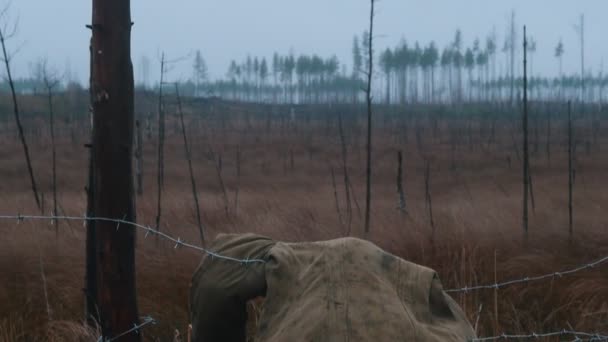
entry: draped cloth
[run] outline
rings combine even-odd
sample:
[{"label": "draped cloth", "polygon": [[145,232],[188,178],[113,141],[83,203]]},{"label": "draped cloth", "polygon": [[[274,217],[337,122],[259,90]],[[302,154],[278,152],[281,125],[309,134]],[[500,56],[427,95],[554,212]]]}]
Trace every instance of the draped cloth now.
[{"label": "draped cloth", "polygon": [[209,248],[219,254],[245,260],[262,259],[265,263],[241,263],[205,256],[192,279],[190,302],[193,342],[246,342],[247,301],[263,295],[265,299],[253,341],[259,342],[334,341],[356,342],[363,341],[383,342],[388,341],[466,341],[475,338],[475,333],[458,304],[444,292],[437,273],[430,269],[407,261],[386,252],[370,242],[354,238],[347,238],[318,242],[284,243],[253,234],[219,235]]}]

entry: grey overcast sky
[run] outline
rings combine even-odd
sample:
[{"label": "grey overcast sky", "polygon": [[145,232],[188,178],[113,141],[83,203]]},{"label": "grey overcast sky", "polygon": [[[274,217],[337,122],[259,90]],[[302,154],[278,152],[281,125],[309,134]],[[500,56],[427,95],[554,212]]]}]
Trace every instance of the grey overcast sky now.
[{"label": "grey overcast sky", "polygon": [[[141,78],[139,62],[145,54],[153,61],[150,79],[158,78],[157,56],[162,49],[171,57],[184,56],[198,48],[204,53],[212,78],[223,77],[231,59],[241,60],[248,54],[270,56],[275,52],[314,53],[328,57],[334,54],[350,66],[352,37],[367,27],[369,0],[132,0],[132,14],[135,24],[133,34],[133,61],[137,80]],[[564,72],[576,72],[579,68],[579,42],[573,26],[578,22],[580,13],[586,14],[586,63],[590,69],[599,70],[603,58],[608,56],[608,45],[604,37],[608,26],[604,19],[608,9],[608,0],[380,0],[377,4],[377,49],[395,45],[404,37],[408,42],[419,41],[425,44],[433,39],[442,49],[453,37],[456,29],[462,29],[465,44],[469,46],[476,37],[484,38],[495,28],[499,38],[498,45],[502,47],[511,9],[516,10],[518,28],[527,23],[529,32],[539,42],[534,64],[535,73],[556,73],[557,63],[552,53],[561,36],[565,45]],[[12,0],[12,15],[19,18],[19,34],[10,44],[14,47],[20,47],[15,63],[16,72],[21,76],[28,75],[30,63],[44,56],[60,71],[70,68],[77,79],[83,82],[88,78],[88,41],[91,33],[85,28],[91,17],[91,0]],[[192,62],[185,61],[171,71],[170,78],[189,78]]]}]

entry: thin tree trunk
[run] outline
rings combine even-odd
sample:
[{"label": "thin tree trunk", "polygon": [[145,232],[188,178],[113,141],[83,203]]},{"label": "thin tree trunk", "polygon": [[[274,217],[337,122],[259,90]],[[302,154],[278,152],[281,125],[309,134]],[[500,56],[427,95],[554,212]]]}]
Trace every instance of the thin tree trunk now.
[{"label": "thin tree trunk", "polygon": [[552,161],[551,160],[551,129],[551,125],[552,117],[549,109],[547,112],[547,130],[546,149],[546,153],[548,162]]},{"label": "thin tree trunk", "polygon": [[529,185],[530,201],[530,205],[531,203],[533,213],[535,213],[535,204],[534,187],[532,179],[531,170],[528,171]]},{"label": "thin tree trunk", "polygon": [[432,231],[431,240],[434,245],[435,239],[435,226],[433,212],[432,199],[430,191],[430,161],[427,160],[425,170],[425,195],[427,208],[429,212],[429,219]]},{"label": "thin tree trunk", "polygon": [[157,164],[157,206],[156,225],[156,229],[160,231],[160,224],[162,212],[162,192],[164,185],[164,148],[165,126],[165,120],[163,104],[163,88],[164,78],[165,56],[163,52],[161,59],[161,71],[159,87],[158,110],[159,116],[158,139]]},{"label": "thin tree trunk", "polygon": [[332,179],[332,187],[333,185],[335,203],[338,216],[340,225],[342,226],[343,224],[342,216],[338,197],[338,193],[337,189],[336,182],[335,174],[333,166],[330,165],[330,171]]},{"label": "thin tree trunk", "polygon": [[350,236],[352,223],[353,210],[351,201],[350,182],[348,170],[347,159],[348,161],[347,152],[347,147],[344,132],[342,114],[341,112],[338,113],[339,127],[339,132],[341,143],[342,164],[344,179],[344,184],[346,200],[347,231],[347,236]]},{"label": "thin tree trunk", "polygon": [[405,196],[403,188],[402,173],[403,173],[402,162],[403,158],[402,157],[402,150],[398,151],[398,159],[397,178],[397,182],[398,202],[398,209],[404,212],[406,212],[406,203]]},{"label": "thin tree trunk", "polygon": [[241,168],[241,155],[240,146],[237,145],[236,158],[236,184],[235,195],[234,214],[238,216],[238,204],[240,188]]},{"label": "thin tree trunk", "polygon": [[371,193],[372,163],[372,94],[373,60],[373,36],[375,1],[377,0],[371,0],[370,23],[368,49],[368,62],[367,85],[366,93],[367,105],[367,152],[366,175],[366,199],[365,222],[365,234],[369,233],[370,229]]},{"label": "thin tree trunk", "polygon": [[[91,105],[93,109],[93,135],[92,153],[93,183],[92,216],[135,222],[133,166],[134,94],[133,68],[131,61],[131,20],[129,0],[93,0],[91,52]],[[139,321],[135,280],[135,230],[131,225],[99,221],[95,225],[96,280],[97,282],[96,305],[99,311],[102,339],[107,340],[132,329]],[[139,342],[142,335],[138,332],[134,331],[120,337],[122,342]]]},{"label": "thin tree trunk", "polygon": [[41,251],[40,246],[38,246],[39,256],[39,261],[40,271],[43,288],[43,292],[45,300],[48,320],[49,322],[52,321],[52,311],[50,306],[49,299],[47,283],[44,267],[44,264]]},{"label": "thin tree trunk", "polygon": [[177,83],[175,83],[175,88],[177,100],[178,108],[178,112],[180,120],[181,128],[184,144],[184,148],[188,166],[191,183],[192,191],[195,204],[196,213],[197,217],[197,222],[202,245],[205,245],[205,237],[201,217],[199,201],[197,189],[192,164],[191,156],[191,152],[186,131],[183,116],[183,112],[181,99],[179,91],[179,87]]},{"label": "thin tree trunk", "polygon": [[529,184],[530,177],[528,176],[529,168],[528,133],[528,114],[527,91],[527,47],[526,28],[524,25],[524,75],[523,82],[524,82],[523,97],[523,171],[523,227],[526,238],[528,234],[528,206]]},{"label": "thin tree trunk", "polygon": [[[54,84],[51,84],[45,70],[45,85],[47,89],[47,96],[49,109],[50,131],[51,140],[52,156],[52,180],[53,202],[53,209],[52,216],[58,216],[57,203],[57,193],[56,170],[56,153],[55,136],[54,121],[53,98],[53,90]],[[56,232],[58,235],[58,222],[53,218],[53,222],[56,226]]]},{"label": "thin tree trunk", "polygon": [[573,237],[573,207],[572,203],[573,197],[573,178],[574,174],[573,169],[573,148],[572,150],[573,136],[572,120],[571,109],[571,103],[569,100],[568,105],[568,202],[569,224],[569,231],[570,241]]},{"label": "thin tree trunk", "polygon": [[143,143],[141,125],[140,120],[136,120],[136,129],[137,133],[136,140],[136,151],[135,155],[136,159],[136,165],[137,191],[137,195],[142,197],[143,193]]},{"label": "thin tree trunk", "polygon": [[222,192],[224,200],[224,206],[226,217],[229,217],[229,201],[226,187],[223,179],[222,172],[220,165],[218,161],[215,157],[215,154],[213,150],[211,150],[210,153],[211,158],[213,162],[216,173]]},{"label": "thin tree trunk", "polygon": [[20,112],[10,66],[10,59],[6,47],[6,40],[11,34],[6,32],[0,28],[0,42],[2,46],[3,59],[7,74],[8,83],[10,87],[13,105],[13,111],[18,130],[20,140],[23,148],[29,175],[30,176],[31,186],[38,209],[43,209],[38,191],[30,156],[29,150],[24,133],[22,124],[20,118]]}]

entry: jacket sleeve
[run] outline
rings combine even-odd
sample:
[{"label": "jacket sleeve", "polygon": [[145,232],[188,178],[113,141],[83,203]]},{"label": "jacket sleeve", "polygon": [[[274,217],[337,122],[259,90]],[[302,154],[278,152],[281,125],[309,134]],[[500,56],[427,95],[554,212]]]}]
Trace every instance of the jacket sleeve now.
[{"label": "jacket sleeve", "polygon": [[[206,255],[193,277],[190,292],[190,308],[193,342],[246,342],[247,301],[266,294],[265,263],[249,263],[245,264]],[[276,243],[272,240],[261,236],[250,234],[243,235],[219,235],[209,249],[221,255],[244,260],[259,259],[266,260],[269,249]]]}]

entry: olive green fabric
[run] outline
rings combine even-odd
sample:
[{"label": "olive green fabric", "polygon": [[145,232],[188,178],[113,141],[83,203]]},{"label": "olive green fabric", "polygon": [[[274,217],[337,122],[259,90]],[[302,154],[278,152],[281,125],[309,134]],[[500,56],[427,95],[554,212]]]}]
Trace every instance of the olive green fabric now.
[{"label": "olive green fabric", "polygon": [[371,243],[353,237],[321,242],[293,243],[276,242],[256,235],[220,235],[212,246],[214,251],[237,258],[265,258],[266,264],[243,265],[206,257],[194,277],[191,298],[192,321],[194,342],[209,342],[214,341],[245,342],[244,322],[246,318],[245,301],[264,294],[266,298],[255,338],[256,342],[335,341],[422,341],[466,341],[476,336],[460,308],[443,290],[437,275],[433,270],[411,263],[387,253]]},{"label": "olive green fabric", "polygon": [[[193,341],[217,342],[245,342],[245,333],[247,315],[246,306],[247,301],[253,298],[264,295],[266,291],[265,272],[265,264],[249,264],[245,265],[231,261],[206,256],[195,273],[191,284],[190,307]],[[275,245],[274,241],[258,236],[248,234],[246,235],[221,235],[215,240],[210,248],[219,254],[234,257],[240,259],[251,259],[264,258],[271,247]]]}]

